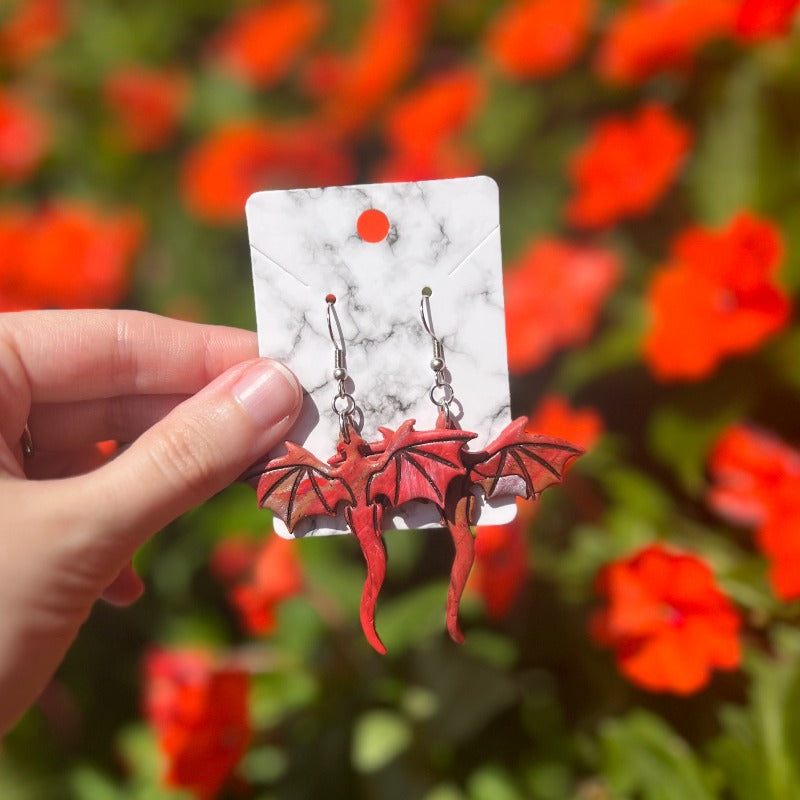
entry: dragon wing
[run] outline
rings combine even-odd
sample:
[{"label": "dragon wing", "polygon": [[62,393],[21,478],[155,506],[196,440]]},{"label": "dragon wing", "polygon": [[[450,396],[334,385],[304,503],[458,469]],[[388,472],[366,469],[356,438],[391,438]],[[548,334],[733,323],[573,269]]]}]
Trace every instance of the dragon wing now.
[{"label": "dragon wing", "polygon": [[352,491],[346,482],[335,474],[336,470],[324,463],[300,446],[287,442],[287,453],[268,462],[263,469],[257,488],[259,506],[272,509],[286,524],[291,532],[303,517],[318,515],[336,516],[339,503],[355,504],[355,499]]},{"label": "dragon wing", "polygon": [[387,428],[379,429],[383,436],[382,451],[376,461],[376,466],[367,484],[367,498],[370,503],[376,502],[379,496],[385,497],[392,508],[412,500],[428,500],[440,507],[444,507],[447,488],[454,477],[467,475],[463,457],[464,444],[476,434],[458,430],[441,429],[421,431],[414,431],[414,419],[403,422],[395,432]]},{"label": "dragon wing", "polygon": [[470,483],[481,485],[487,499],[500,496],[517,495],[525,498],[536,497],[549,486],[561,481],[566,467],[570,461],[584,453],[582,449],[562,439],[527,432],[525,428],[528,422],[527,417],[521,417],[511,422],[483,452],[467,453]]}]

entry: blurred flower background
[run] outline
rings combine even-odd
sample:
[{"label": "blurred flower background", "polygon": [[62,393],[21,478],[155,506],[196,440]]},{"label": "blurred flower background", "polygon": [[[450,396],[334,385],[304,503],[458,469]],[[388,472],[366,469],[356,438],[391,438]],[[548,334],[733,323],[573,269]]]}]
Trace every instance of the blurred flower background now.
[{"label": "blurred flower background", "polygon": [[57,678],[4,743],[0,761],[2,800],[222,798],[392,798],[431,800],[754,800],[795,800],[800,786],[800,335],[792,304],[800,285],[800,43],[799,0],[197,0],[3,0],[0,9],[0,310],[130,306],[192,320],[255,326],[243,201],[257,189],[490,174],[500,185],[513,406],[536,430],[574,440],[589,451],[540,503],[522,503],[515,524],[477,530],[477,560],[461,616],[468,641],[457,648],[444,635],[444,605],[452,545],[446,534],[388,534],[389,574],[377,620],[390,654],[382,659],[363,640],[357,619],[364,565],[353,539],[281,542],[248,487],[236,486],[170,526],[136,557],[148,592],[126,612],[99,603]]}]

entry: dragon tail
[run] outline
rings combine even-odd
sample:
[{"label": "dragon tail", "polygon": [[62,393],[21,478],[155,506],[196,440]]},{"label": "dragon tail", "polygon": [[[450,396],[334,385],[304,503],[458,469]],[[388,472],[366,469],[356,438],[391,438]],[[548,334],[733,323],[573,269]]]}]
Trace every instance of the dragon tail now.
[{"label": "dragon tail", "polygon": [[360,613],[360,618],[363,631],[369,643],[379,653],[385,656],[386,650],[375,628],[375,615],[378,597],[384,581],[386,572],[386,553],[381,534],[381,530],[383,510],[381,504],[372,504],[368,506],[347,507],[344,512],[347,523],[358,540],[366,562],[367,574],[362,594]]}]

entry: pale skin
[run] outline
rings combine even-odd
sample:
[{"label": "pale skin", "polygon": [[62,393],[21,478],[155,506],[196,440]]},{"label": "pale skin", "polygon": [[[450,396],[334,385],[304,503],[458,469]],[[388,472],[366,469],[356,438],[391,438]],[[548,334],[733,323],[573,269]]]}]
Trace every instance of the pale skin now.
[{"label": "pale skin", "polygon": [[[303,397],[298,383],[286,368],[269,359],[258,358],[255,334],[235,329],[181,322],[138,312],[89,311],[0,313],[0,736],[7,731],[44,689],[98,598],[123,606],[136,600],[144,589],[129,560],[140,545],[174,518],[219,492],[284,437],[296,418]],[[132,444],[106,464],[93,443],[110,439]],[[35,452],[29,459],[22,454],[21,437],[28,421]]]}]

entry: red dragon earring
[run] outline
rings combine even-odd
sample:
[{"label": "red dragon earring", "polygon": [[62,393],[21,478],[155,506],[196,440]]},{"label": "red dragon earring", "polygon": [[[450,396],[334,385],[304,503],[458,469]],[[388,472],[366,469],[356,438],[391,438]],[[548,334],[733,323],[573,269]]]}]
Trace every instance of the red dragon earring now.
[{"label": "red dragon earring", "polygon": [[[584,451],[566,441],[525,432],[526,418],[520,417],[506,427],[484,451],[469,452],[465,444],[478,435],[458,429],[449,410],[455,393],[445,378],[444,347],[430,323],[430,289],[424,289],[420,309],[424,327],[434,340],[434,357],[430,363],[436,377],[429,394],[440,413],[435,430],[414,430],[415,419],[406,420],[395,431],[381,427],[382,441],[366,442],[354,427],[355,400],[345,389],[347,377],[344,346],[334,308],[336,297],[326,296],[328,330],[335,349],[333,376],[339,384],[331,408],[339,417],[339,439],[335,454],[325,463],[300,446],[286,442],[287,453],[266,463],[256,487],[260,507],[273,509],[292,532],[303,518],[320,515],[336,516],[342,510],[348,527],[358,540],[366,562],[367,575],[362,593],[360,619],[366,639],[381,655],[387,652],[375,628],[376,602],[386,574],[386,554],[381,534],[384,513],[414,500],[435,504],[444,525],[449,528],[456,548],[447,603],[447,628],[456,643],[464,640],[458,625],[458,606],[474,557],[473,533],[474,492],[482,490],[487,500],[502,496],[536,497],[549,486],[560,481],[567,464]],[[334,336],[334,322],[340,337]]]}]

